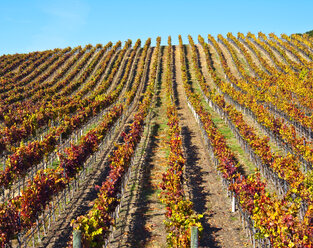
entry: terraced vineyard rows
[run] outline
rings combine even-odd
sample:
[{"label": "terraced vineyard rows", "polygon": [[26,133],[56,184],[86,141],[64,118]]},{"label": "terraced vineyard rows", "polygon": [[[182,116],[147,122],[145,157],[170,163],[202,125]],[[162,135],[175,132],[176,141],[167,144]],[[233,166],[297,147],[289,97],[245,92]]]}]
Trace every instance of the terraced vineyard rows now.
[{"label": "terraced vineyard rows", "polygon": [[0,57],[0,241],[1,247],[76,247],[77,243],[85,247],[190,247],[192,242],[202,247],[313,247],[313,178],[312,174],[313,152],[313,98],[312,94],[313,76],[313,44],[309,36],[264,34],[260,32],[256,35],[250,33],[237,35],[197,37],[198,43],[189,35],[185,41],[179,36],[179,45],[173,45],[170,36],[165,46],[161,46],[161,37],[157,38],[155,47],[151,47],[151,38],[142,45],[139,39],[133,45],[131,40],[121,43],[60,49],[25,54],[5,55]]}]

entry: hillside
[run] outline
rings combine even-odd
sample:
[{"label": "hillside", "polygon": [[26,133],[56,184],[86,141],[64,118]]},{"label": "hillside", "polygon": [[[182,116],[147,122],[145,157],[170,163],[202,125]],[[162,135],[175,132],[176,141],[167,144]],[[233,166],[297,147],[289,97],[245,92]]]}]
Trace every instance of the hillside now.
[{"label": "hillside", "polygon": [[264,34],[260,32],[256,35],[243,33],[201,37],[179,37],[179,44],[172,44],[171,37],[163,37],[168,43],[163,47],[159,36],[155,46],[151,46],[151,39],[102,44],[0,56],[0,184],[1,188],[0,223],[0,247],[67,247],[82,241],[83,247],[188,247],[193,241],[201,247],[313,247],[313,197],[312,192],[313,132],[313,73],[313,39],[309,36]]},{"label": "hillside", "polygon": [[311,30],[304,33],[307,34],[311,36],[313,36],[313,30]]}]

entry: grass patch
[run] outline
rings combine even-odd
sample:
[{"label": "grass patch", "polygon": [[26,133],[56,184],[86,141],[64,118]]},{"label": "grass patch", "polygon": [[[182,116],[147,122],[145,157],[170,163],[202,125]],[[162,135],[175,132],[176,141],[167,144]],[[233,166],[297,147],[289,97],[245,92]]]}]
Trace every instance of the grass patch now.
[{"label": "grass patch", "polygon": [[86,133],[87,133],[91,130],[97,127],[98,125],[98,123],[94,123],[88,127],[83,133],[84,136]]},{"label": "grass patch", "polygon": [[60,161],[57,159],[53,160],[53,161],[50,167],[50,168],[55,169],[60,165]]},{"label": "grass patch", "polygon": [[201,103],[203,104],[205,108],[212,116],[212,120],[219,131],[223,134],[226,139],[227,144],[229,147],[237,156],[236,156],[240,163],[240,164],[244,165],[247,169],[247,173],[253,173],[256,167],[254,165],[250,160],[248,155],[244,152],[235,136],[231,130],[225,122],[209,105],[204,99],[199,85],[197,81],[196,83],[191,80],[192,82],[192,86],[195,92],[199,94]]},{"label": "grass patch", "polygon": [[233,221],[237,221],[239,219],[235,216],[230,216],[230,220]]}]

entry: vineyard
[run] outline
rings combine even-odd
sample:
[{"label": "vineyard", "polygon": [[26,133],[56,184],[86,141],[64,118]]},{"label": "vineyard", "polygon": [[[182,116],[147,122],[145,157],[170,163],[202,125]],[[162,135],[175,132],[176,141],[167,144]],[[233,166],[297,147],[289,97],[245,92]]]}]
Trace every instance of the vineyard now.
[{"label": "vineyard", "polygon": [[0,56],[0,247],[239,247],[313,247],[313,38],[307,35],[259,34],[232,34],[202,37],[178,37],[179,44],[173,45],[170,37],[163,42],[159,36],[154,47],[149,39],[143,43],[139,40],[86,46]]}]

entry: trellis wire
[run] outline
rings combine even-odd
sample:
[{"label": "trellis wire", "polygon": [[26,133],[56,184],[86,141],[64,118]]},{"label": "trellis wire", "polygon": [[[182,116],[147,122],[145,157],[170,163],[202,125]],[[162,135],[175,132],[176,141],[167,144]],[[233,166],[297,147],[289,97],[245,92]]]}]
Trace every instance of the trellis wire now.
[{"label": "trellis wire", "polygon": [[[86,179],[87,175],[87,169],[90,168],[95,167],[96,163],[96,156],[101,154],[107,148],[108,144],[108,140],[113,136],[112,133],[119,129],[121,124],[125,118],[123,114],[115,124],[110,130],[104,139],[100,144],[98,151],[94,154],[89,157],[85,163],[82,170],[81,170],[76,178],[68,184],[66,188],[52,199],[51,204],[49,204],[47,208],[41,216],[41,217],[37,219],[36,224],[31,230],[24,233],[19,233],[19,240],[20,244],[19,247],[28,247],[31,240],[34,248],[37,242],[41,243],[40,242],[40,237],[43,237],[47,231],[51,228],[51,224],[57,220],[56,215],[58,213],[59,217],[61,212],[65,209],[67,204],[70,203],[71,197],[73,198],[74,192],[78,190],[80,183]],[[41,233],[43,230],[44,234]]]},{"label": "trellis wire", "polygon": [[[202,90],[201,91],[203,96],[206,102],[209,103],[210,107],[214,109],[223,118],[230,128],[239,142],[242,147],[249,155],[251,160],[260,170],[263,176],[267,179],[272,181],[278,191],[279,191],[280,195],[285,195],[289,188],[289,183],[279,177],[277,173],[272,170],[269,166],[263,163],[261,159],[253,150],[249,144],[241,135],[238,129],[228,117],[228,114],[222,109],[205,96]],[[308,208],[308,204],[304,201],[302,201],[299,213],[299,217],[303,220]],[[302,164],[304,165],[306,171],[309,167],[311,170],[311,164],[306,161]],[[252,111],[244,107],[240,109],[244,109],[247,112],[252,115]],[[232,101],[236,105],[240,105]],[[256,116],[253,119],[255,120]]]},{"label": "trellis wire", "polygon": [[[110,130],[103,141],[101,142],[100,147],[97,153],[99,154],[101,150],[104,150],[104,144],[106,144],[108,139],[109,139],[113,136],[112,134],[113,130],[118,129],[120,126],[121,122],[123,122],[132,110],[130,109],[134,108],[134,106],[135,102],[132,102],[132,103],[126,111],[118,121]],[[60,196],[64,195],[63,196],[63,203],[64,201],[63,210],[65,209],[66,200],[65,202],[64,199],[66,196],[66,187],[57,197],[56,195],[57,201],[57,208],[53,198],[52,202],[52,206],[53,207],[49,208],[49,212],[52,213],[53,219],[54,222],[55,220],[55,213],[58,209],[59,217],[62,210],[62,207],[60,207],[61,200],[62,200]],[[89,168],[90,166],[92,155],[86,162],[83,168],[80,172],[78,177],[73,181],[75,181],[74,186],[76,187],[72,187],[72,190],[76,191],[79,186],[80,181],[83,181],[86,177],[86,168]],[[23,246],[24,244],[27,248],[30,241],[31,239],[33,242],[33,247],[35,247],[35,239],[36,233],[32,230],[36,230],[36,227],[31,230],[29,234],[27,236],[27,232],[22,236],[26,237],[23,240]],[[87,125],[83,127],[81,131],[81,136],[84,129],[84,132],[90,125],[94,123],[95,122],[91,122],[88,127]],[[37,229],[40,230],[40,226],[42,226],[42,220],[38,220]],[[49,223],[51,223],[51,214],[49,216]],[[38,234],[37,236],[37,240],[40,235],[40,233],[38,237]],[[104,116],[105,112],[104,114],[100,117]],[[99,115],[98,118],[100,118]],[[21,247],[23,247],[22,244]]]},{"label": "trellis wire", "polygon": [[65,140],[60,138],[61,142],[56,151],[49,154],[47,158],[45,158],[38,164],[29,169],[24,177],[20,178],[12,185],[10,189],[5,189],[4,185],[0,194],[0,199],[4,202],[11,199],[11,190],[13,196],[20,195],[20,189],[24,189],[26,185],[25,184],[29,179],[32,180],[34,175],[38,170],[47,168],[48,167],[52,167],[53,161],[58,160],[57,152],[58,153],[71,145],[74,141],[78,141],[83,134],[93,125],[95,125],[102,120],[105,115],[111,108],[111,106],[101,111],[98,115],[91,118],[85,125],[74,132]]},{"label": "trellis wire", "polygon": [[251,239],[250,240],[254,247],[267,248],[271,248],[271,246],[270,242],[268,238],[258,239],[255,238],[256,234],[257,234],[258,230],[254,228],[254,224],[250,217],[248,213],[243,211],[240,204],[239,205],[240,200],[237,195],[234,194],[234,192],[230,192],[229,189],[230,182],[223,177],[218,169],[219,162],[217,158],[215,157],[214,150],[207,136],[206,132],[203,127],[203,125],[198,114],[196,112],[186,96],[187,100],[187,103],[189,108],[193,114],[200,128],[203,139],[204,138],[211,160],[212,161],[222,180],[222,184],[224,188],[227,192],[227,196],[233,198],[231,197],[235,197],[235,206],[238,208],[239,212],[242,222],[245,227],[247,236]]}]

